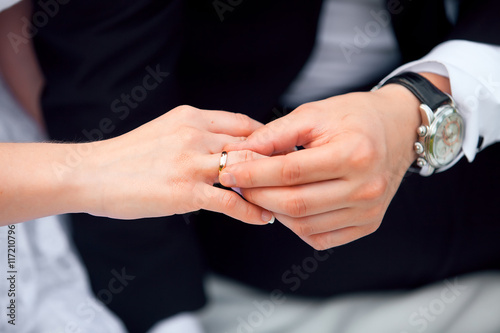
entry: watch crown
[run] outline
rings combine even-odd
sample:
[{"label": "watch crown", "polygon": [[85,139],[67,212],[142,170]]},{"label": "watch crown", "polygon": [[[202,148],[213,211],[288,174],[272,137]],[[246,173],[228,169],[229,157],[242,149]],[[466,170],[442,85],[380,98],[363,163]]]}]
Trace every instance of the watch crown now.
[{"label": "watch crown", "polygon": [[424,158],[420,157],[416,160],[418,161],[416,162],[418,166],[422,168],[423,167],[427,165],[427,161]]},{"label": "watch crown", "polygon": [[420,154],[424,153],[424,149],[423,145],[419,142],[415,142],[414,145],[414,150],[418,155],[422,155]]},{"label": "watch crown", "polygon": [[420,137],[422,137],[426,136],[428,131],[427,126],[423,125],[422,125],[418,127],[417,132]]}]

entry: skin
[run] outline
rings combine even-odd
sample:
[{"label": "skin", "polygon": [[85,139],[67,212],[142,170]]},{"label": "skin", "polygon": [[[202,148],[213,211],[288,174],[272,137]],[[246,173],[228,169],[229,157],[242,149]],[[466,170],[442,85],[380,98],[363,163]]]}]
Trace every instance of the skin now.
[{"label": "skin", "polygon": [[[4,167],[0,176],[0,226],[44,216],[74,212],[84,212],[99,216],[124,219],[165,216],[190,212],[204,209],[223,213],[242,221],[254,224],[265,224],[272,219],[271,213],[244,200],[234,192],[212,187],[217,182],[220,153],[225,145],[240,141],[262,125],[244,115],[220,111],[207,111],[185,106],[181,106],[146,124],[128,133],[113,139],[81,144],[24,143],[0,143],[0,162]],[[248,151],[231,152],[227,158],[235,163],[248,159]]]},{"label": "skin", "polygon": [[[400,184],[405,173],[417,157],[413,150],[413,144],[417,138],[416,129],[421,123],[419,108],[420,102],[405,87],[390,84],[374,92],[356,92],[302,105],[288,115],[276,120],[257,130],[244,141],[230,144],[224,148],[229,151],[248,150],[271,157],[229,165],[219,176],[222,185],[240,187],[244,196],[248,201],[274,212],[277,219],[315,249],[322,250],[348,243],[372,233],[378,229],[386,211]],[[442,90],[449,92],[449,79],[430,73],[421,73]],[[306,149],[282,155],[282,151],[289,151],[296,146],[302,146]]]}]

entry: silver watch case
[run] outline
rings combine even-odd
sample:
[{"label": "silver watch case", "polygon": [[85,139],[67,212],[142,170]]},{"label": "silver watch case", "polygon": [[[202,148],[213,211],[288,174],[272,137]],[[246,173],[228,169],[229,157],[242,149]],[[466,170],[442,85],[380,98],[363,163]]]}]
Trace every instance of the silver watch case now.
[{"label": "silver watch case", "polygon": [[420,104],[420,111],[422,120],[422,124],[417,131],[419,139],[414,146],[414,150],[420,156],[417,160],[417,165],[422,168],[422,172],[428,175],[432,174],[435,169],[443,167],[452,162],[461,150],[465,131],[463,119],[457,110],[454,102],[450,95],[450,103],[439,106],[434,112],[427,104]]}]

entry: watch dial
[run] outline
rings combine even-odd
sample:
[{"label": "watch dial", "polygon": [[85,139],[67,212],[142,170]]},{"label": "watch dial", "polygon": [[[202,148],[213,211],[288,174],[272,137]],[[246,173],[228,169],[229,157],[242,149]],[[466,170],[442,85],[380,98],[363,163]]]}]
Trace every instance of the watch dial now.
[{"label": "watch dial", "polygon": [[459,153],[462,145],[463,137],[463,122],[461,116],[456,113],[453,113],[446,116],[438,125],[434,139],[433,146],[433,150],[435,161],[441,165],[446,165],[452,161]]}]

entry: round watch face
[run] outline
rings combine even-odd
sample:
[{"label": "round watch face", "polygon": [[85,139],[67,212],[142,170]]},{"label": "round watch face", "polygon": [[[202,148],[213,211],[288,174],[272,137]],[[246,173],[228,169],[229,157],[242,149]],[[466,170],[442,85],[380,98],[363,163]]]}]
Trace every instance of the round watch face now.
[{"label": "round watch face", "polygon": [[429,147],[429,161],[437,167],[448,165],[460,152],[462,145],[464,133],[464,125],[462,117],[458,114],[454,108],[448,106],[435,114],[435,119],[431,127],[431,131],[432,135]]}]

